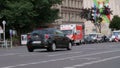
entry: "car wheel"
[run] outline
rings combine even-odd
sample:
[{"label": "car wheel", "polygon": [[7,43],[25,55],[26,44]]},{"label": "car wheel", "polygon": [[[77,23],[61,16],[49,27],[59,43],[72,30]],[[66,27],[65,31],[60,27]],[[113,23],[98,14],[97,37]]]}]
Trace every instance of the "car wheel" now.
[{"label": "car wheel", "polygon": [[51,49],[49,48],[47,48],[47,51],[51,51]]},{"label": "car wheel", "polygon": [[33,52],[35,50],[31,47],[27,47],[28,51],[29,52]]},{"label": "car wheel", "polygon": [[54,43],[52,43],[51,47],[51,51],[55,51],[56,49],[56,44]]},{"label": "car wheel", "polygon": [[67,50],[71,50],[72,48],[72,43],[70,41],[67,48]]}]

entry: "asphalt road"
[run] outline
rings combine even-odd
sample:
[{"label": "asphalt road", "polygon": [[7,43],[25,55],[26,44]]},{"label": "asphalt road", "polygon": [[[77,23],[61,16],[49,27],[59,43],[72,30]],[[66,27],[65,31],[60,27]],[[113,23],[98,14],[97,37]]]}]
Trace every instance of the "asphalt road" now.
[{"label": "asphalt road", "polygon": [[43,50],[38,49],[31,53],[26,50],[28,49],[24,46],[15,47],[11,48],[0,48],[0,68],[120,68],[120,42],[115,43],[115,42],[109,42],[105,43],[92,44],[88,44],[77,46],[73,46],[73,49],[69,51],[68,51],[65,49],[59,49],[54,52],[47,52],[46,50],[42,49]]}]

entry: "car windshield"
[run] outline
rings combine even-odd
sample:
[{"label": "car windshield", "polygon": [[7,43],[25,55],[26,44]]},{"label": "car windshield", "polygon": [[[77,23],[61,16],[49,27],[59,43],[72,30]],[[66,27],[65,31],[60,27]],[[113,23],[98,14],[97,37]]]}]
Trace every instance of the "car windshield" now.
[{"label": "car windshield", "polygon": [[42,30],[36,30],[32,32],[31,35],[38,34],[44,34],[46,32]]},{"label": "car windshield", "polygon": [[90,37],[95,37],[97,35],[95,34],[89,34]]},{"label": "car windshield", "polygon": [[72,34],[72,30],[63,30],[62,29],[63,33],[68,34]]},{"label": "car windshield", "polygon": [[31,32],[31,35],[38,34],[53,34],[53,33],[55,29],[53,28],[44,28],[46,29],[37,30],[33,30],[35,31]]},{"label": "car windshield", "polygon": [[112,32],[114,33],[112,34],[116,36],[120,34],[120,32]]}]

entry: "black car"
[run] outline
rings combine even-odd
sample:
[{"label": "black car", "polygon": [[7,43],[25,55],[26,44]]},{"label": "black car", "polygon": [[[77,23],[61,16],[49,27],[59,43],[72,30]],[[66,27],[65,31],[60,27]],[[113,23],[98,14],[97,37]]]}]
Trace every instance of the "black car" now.
[{"label": "black car", "polygon": [[47,29],[36,30],[32,31],[29,36],[29,38],[27,44],[27,48],[29,52],[33,52],[35,48],[36,49],[47,49],[49,51],[55,51],[57,47],[58,48],[66,48],[67,50],[71,50],[72,46],[72,42],[68,37],[67,38],[63,32],[57,29],[53,28],[45,28]]}]

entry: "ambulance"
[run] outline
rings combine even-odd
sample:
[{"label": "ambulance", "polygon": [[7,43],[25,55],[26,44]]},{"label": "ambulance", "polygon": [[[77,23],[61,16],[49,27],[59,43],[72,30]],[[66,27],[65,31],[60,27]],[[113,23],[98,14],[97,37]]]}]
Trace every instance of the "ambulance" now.
[{"label": "ambulance", "polygon": [[60,30],[62,30],[66,35],[68,37],[76,44],[80,44],[83,38],[83,26],[80,24],[63,24],[61,25],[60,26]]}]

